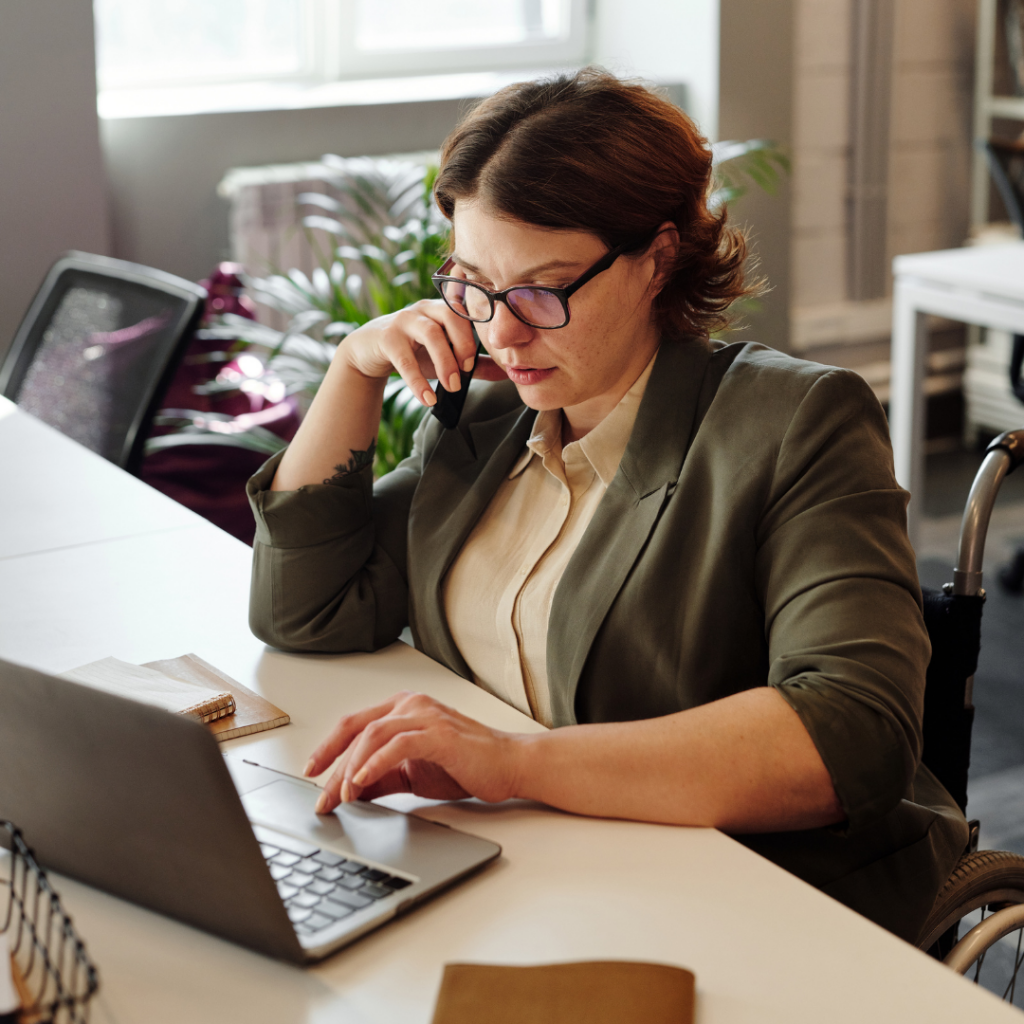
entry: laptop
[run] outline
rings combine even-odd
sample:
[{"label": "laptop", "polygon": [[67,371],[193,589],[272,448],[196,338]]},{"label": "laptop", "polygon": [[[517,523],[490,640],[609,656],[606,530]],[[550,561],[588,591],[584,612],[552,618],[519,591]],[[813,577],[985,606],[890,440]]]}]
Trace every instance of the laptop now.
[{"label": "laptop", "polygon": [[494,860],[501,852],[498,844],[368,802],[343,805],[330,815],[318,816],[313,809],[321,789],[311,782],[245,762],[229,768],[216,741],[203,725],[178,715],[0,660],[0,818],[14,822],[45,867],[267,955],[295,963],[315,962]]}]

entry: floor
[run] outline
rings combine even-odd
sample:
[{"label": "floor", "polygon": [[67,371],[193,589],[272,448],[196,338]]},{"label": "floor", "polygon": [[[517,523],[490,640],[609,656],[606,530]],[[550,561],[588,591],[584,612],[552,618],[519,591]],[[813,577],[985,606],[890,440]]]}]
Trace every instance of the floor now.
[{"label": "floor", "polygon": [[[1018,544],[1024,544],[1024,470],[1005,479],[991,522],[985,552],[985,587],[987,594],[982,627],[982,651],[975,680],[974,701],[976,707],[968,797],[968,817],[981,819],[981,847],[1010,850],[1024,854],[1024,597],[1007,594],[998,583],[994,571],[1011,556]],[[936,587],[952,579],[961,515],[973,477],[984,454],[963,451],[929,456],[925,488],[925,518],[918,550],[920,575],[923,585]]]}]

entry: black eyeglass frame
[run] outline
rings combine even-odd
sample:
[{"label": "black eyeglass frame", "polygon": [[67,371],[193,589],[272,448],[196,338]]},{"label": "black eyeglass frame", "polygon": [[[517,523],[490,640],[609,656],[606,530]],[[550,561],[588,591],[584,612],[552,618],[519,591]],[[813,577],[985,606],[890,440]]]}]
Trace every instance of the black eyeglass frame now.
[{"label": "black eyeglass frame", "polygon": [[[574,281],[563,288],[532,285],[518,285],[499,291],[492,291],[464,278],[454,277],[444,273],[455,261],[451,256],[431,278],[447,306],[459,316],[474,323],[486,323],[493,319],[496,302],[502,302],[518,320],[536,329],[551,330],[564,328],[570,322],[571,313],[568,301],[573,294],[599,274],[611,267],[617,258],[632,247],[628,244],[622,244],[612,249]],[[508,301],[507,296],[517,290],[541,291],[555,296],[561,304],[564,314],[564,321],[557,325],[545,326],[532,323],[524,318]],[[449,280],[482,291],[489,300],[489,315],[482,319],[473,318],[457,310],[446,297],[442,285]]]}]

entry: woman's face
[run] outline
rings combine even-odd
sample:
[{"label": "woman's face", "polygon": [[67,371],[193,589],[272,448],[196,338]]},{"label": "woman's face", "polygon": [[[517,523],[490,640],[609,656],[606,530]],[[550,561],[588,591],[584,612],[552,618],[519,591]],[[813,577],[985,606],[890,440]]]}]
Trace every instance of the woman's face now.
[{"label": "woman's face", "polygon": [[[476,326],[484,348],[515,384],[524,403],[535,410],[564,409],[572,437],[581,437],[609,413],[639,376],[657,348],[659,337],[650,309],[656,293],[654,247],[640,259],[620,257],[612,266],[583,285],[569,300],[571,320],[563,329],[542,330],[519,321],[503,303],[495,303],[494,319]],[[607,246],[594,235],[582,231],[549,229],[497,216],[481,201],[457,201],[453,217],[456,247],[452,272],[496,292],[517,285],[567,286],[607,253]]]}]

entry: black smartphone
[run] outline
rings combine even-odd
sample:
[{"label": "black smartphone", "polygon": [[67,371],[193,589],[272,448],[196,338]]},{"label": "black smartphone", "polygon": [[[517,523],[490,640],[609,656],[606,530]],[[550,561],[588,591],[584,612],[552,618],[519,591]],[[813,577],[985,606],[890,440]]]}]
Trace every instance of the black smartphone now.
[{"label": "black smartphone", "polygon": [[472,368],[468,371],[460,369],[461,386],[459,391],[451,392],[444,388],[439,379],[434,390],[436,404],[430,410],[446,429],[454,429],[458,424],[468,391],[468,385],[472,378],[477,359],[480,353],[480,343],[474,328],[474,335],[477,345]]}]

